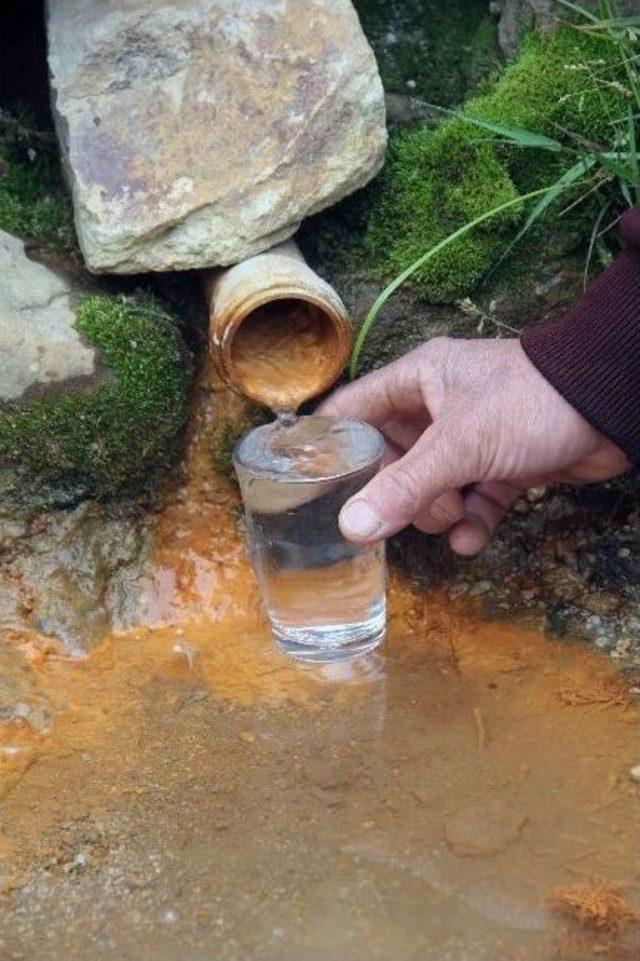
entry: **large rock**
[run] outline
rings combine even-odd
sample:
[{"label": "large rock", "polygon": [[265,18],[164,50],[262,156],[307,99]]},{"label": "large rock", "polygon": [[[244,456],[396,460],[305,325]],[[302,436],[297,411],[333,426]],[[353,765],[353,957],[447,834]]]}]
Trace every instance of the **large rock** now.
[{"label": "large rock", "polygon": [[75,326],[75,311],[73,305],[73,290],[65,279],[43,265],[27,258],[22,241],[0,230],[0,359],[0,402],[21,400],[27,397],[44,396],[63,392],[72,386],[74,390],[95,389],[103,379],[105,370],[94,347],[82,340]]},{"label": "large rock", "polygon": [[[75,507],[34,513],[28,506],[4,504],[0,497],[0,722],[6,709],[10,691],[23,676],[18,672],[8,675],[3,664],[3,638],[10,637],[25,640],[41,635],[57,639],[70,651],[76,654],[98,642],[113,629],[123,629],[137,621],[139,598],[149,544],[149,530],[139,504],[125,500],[112,504],[85,501]],[[0,475],[0,493],[4,493],[3,479]]]},{"label": "large rock", "polygon": [[152,0],[48,0],[49,57],[55,118],[73,194],[77,232],[90,269],[123,273],[232,264],[291,236],[302,219],[364,185],[380,169],[386,141],[383,91],[374,58],[350,0],[178,0],[166,5]]}]

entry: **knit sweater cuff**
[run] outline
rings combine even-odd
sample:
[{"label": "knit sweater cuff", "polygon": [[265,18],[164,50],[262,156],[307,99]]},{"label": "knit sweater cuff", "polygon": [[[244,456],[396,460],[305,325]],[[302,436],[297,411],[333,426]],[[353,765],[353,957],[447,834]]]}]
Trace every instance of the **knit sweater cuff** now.
[{"label": "knit sweater cuff", "polygon": [[589,288],[583,297],[567,314],[545,326],[524,331],[521,341],[524,351],[534,365],[561,395],[597,429],[622,449],[633,463],[640,463],[640,248],[634,242],[640,232],[640,214],[634,210],[627,222],[627,237],[631,244]]}]

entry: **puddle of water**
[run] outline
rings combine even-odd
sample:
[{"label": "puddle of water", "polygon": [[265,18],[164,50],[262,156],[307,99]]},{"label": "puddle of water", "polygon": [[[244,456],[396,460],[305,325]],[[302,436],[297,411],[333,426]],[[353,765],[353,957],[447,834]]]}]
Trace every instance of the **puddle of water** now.
[{"label": "puddle of water", "polygon": [[390,578],[390,635],[382,654],[350,664],[318,668],[285,661],[273,647],[244,555],[233,487],[211,474],[210,418],[234,400],[214,393],[200,415],[188,462],[189,479],[159,516],[154,578],[147,599],[150,626],[108,638],[83,663],[43,658],[38,677],[55,715],[49,732],[37,737],[19,722],[2,729],[0,764],[2,914],[0,918],[0,957],[45,961],[61,958],[252,961],[580,961],[637,957],[637,786],[628,774],[637,761],[637,711],[625,682],[606,659],[575,644],[550,641],[522,625],[490,622],[440,596],[425,597],[396,571]]}]

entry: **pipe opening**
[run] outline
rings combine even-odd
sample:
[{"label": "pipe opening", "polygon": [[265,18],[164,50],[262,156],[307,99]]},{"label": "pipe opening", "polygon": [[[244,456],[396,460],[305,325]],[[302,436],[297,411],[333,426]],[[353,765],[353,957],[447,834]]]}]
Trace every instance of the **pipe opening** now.
[{"label": "pipe opening", "polygon": [[242,392],[251,398],[267,405],[273,410],[296,410],[304,400],[321,393],[332,383],[336,375],[336,361],[344,362],[344,336],[339,328],[343,320],[328,309],[303,298],[287,297],[270,301],[250,311],[238,323],[230,343],[230,360],[234,376]]}]

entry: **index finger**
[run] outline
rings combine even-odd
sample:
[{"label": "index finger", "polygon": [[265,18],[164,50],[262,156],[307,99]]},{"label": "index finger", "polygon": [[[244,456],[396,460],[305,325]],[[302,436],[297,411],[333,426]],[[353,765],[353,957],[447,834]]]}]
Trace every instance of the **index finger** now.
[{"label": "index finger", "polygon": [[418,375],[418,365],[416,361],[410,361],[410,354],[378,370],[373,372],[349,385],[341,388],[321,404],[317,411],[320,415],[346,417],[362,420],[375,426],[380,427],[393,417],[414,414],[424,410],[425,405]]}]

